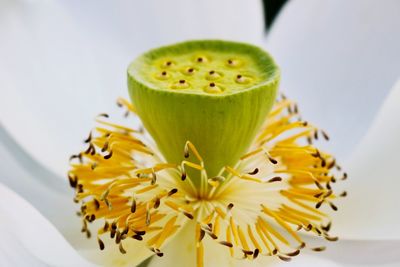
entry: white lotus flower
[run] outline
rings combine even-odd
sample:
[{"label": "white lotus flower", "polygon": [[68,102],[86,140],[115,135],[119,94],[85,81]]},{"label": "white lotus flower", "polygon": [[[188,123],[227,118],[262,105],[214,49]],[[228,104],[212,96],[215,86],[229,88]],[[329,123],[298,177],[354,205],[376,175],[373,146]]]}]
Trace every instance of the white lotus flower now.
[{"label": "white lotus flower", "polygon": [[[76,218],[71,216],[74,208],[63,180],[55,182],[52,174],[38,165],[37,161],[51,167],[58,174],[62,175],[65,152],[71,152],[71,147],[62,142],[76,143],[81,134],[77,133],[76,140],[64,135],[77,124],[75,120],[57,129],[43,116],[36,115],[26,122],[33,106],[27,105],[29,112],[19,114],[24,106],[24,100],[34,99],[43,105],[31,114],[42,114],[41,110],[57,110],[64,111],[72,109],[46,109],[46,98],[41,97],[37,98],[28,92],[22,96],[15,91],[9,90],[4,93],[19,101],[2,101],[2,123],[31,155],[38,156],[33,159],[18,148],[4,129],[1,134],[3,142],[1,154],[4,155],[1,181],[20,193],[45,215],[46,219],[29,204],[3,186],[1,188],[0,214],[2,219],[0,223],[4,239],[0,242],[1,254],[1,265],[12,265],[90,266],[91,262],[78,255],[76,251],[92,260],[106,264],[122,257],[117,250],[118,256],[113,257],[113,251],[106,253],[100,253],[97,247],[93,247],[93,242],[86,242],[77,233]],[[395,252],[399,247],[399,232],[396,227],[400,220],[395,199],[396,193],[396,152],[400,148],[395,136],[399,136],[400,125],[395,116],[398,110],[397,104],[400,98],[400,86],[396,86],[387,98],[373,125],[346,164],[351,176],[346,189],[351,193],[346,204],[341,206],[341,213],[335,221],[335,229],[344,239],[325,253],[311,256],[303,255],[293,262],[293,266],[329,266],[374,263],[373,259],[380,266],[387,263],[396,266],[399,259]],[[164,248],[164,257],[152,259],[150,266],[190,266],[195,256],[189,253],[183,254],[181,249],[187,242],[192,243],[193,235],[186,234],[184,229]],[[222,247],[207,243],[207,258],[216,266],[228,266],[230,257],[220,257],[227,251],[221,251]],[[148,249],[127,255],[127,260],[138,263],[145,257]],[[101,109],[96,106],[92,111],[74,110],[66,119],[73,117],[74,112],[89,117]],[[5,78],[7,89],[18,85],[19,80],[12,77]],[[379,255],[363,255],[365,251],[374,247],[384,251],[380,251]],[[63,235],[62,237],[47,220],[51,221]],[[88,96],[101,95],[97,93],[88,92]],[[48,128],[57,134],[46,134]],[[9,120],[15,116],[21,116],[14,121]],[[82,126],[88,122],[82,117]],[[280,264],[269,260],[270,265]],[[10,157],[10,150],[17,160]],[[375,192],[380,192],[386,196],[382,197]],[[379,179],[368,178],[376,175]],[[11,25],[21,21],[16,19]],[[92,106],[83,102],[82,106]],[[28,132],[24,129],[32,125]],[[50,147],[54,151],[44,151]],[[7,70],[11,74],[19,73]],[[53,79],[58,82],[60,76]],[[63,151],[63,145],[69,147]],[[371,209],[375,215],[371,218]],[[324,254],[331,260],[324,259]],[[103,85],[96,88],[107,88]],[[290,13],[290,5],[286,12]],[[72,248],[64,238],[72,244]],[[364,259],[356,259],[362,255]],[[51,127],[45,128],[46,123]],[[246,261],[240,263],[247,265]],[[48,95],[49,91],[43,91]],[[22,63],[26,58],[21,59]]]}]

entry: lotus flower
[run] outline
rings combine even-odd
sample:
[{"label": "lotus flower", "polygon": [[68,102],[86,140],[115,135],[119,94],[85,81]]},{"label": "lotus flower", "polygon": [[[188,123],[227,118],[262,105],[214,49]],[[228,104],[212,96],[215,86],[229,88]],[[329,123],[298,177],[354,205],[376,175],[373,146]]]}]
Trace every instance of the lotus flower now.
[{"label": "lotus flower", "polygon": [[[11,64],[2,65],[9,75],[4,77],[6,92],[10,100],[2,102],[2,123],[7,130],[2,129],[2,182],[29,200],[30,204],[2,185],[2,199],[0,208],[3,240],[1,244],[1,265],[15,265],[88,266],[98,263],[112,265],[139,262],[151,252],[145,245],[143,251],[138,250],[134,253],[121,254],[118,249],[111,251],[100,251],[93,240],[86,241],[79,233],[78,220],[73,215],[75,207],[70,200],[72,196],[66,189],[65,180],[54,178],[66,171],[64,165],[66,154],[76,149],[76,141],[88,130],[89,118],[100,110],[108,109],[108,104],[101,105],[102,100],[96,96],[111,97],[105,93],[101,94],[97,88],[105,88],[103,92],[109,92],[108,87],[112,84],[99,81],[100,86],[79,83],[80,88],[96,88],[89,92],[82,90],[82,109],[68,101],[65,109],[60,108],[62,102],[53,100],[61,93],[64,100],[70,95],[72,100],[75,96],[62,89],[61,78],[67,83],[72,82],[57,69],[46,82],[57,81],[60,91],[45,90],[46,86],[27,78],[31,86],[24,86],[25,80],[16,78],[18,57],[11,58],[4,54],[4,58]],[[313,98],[311,94],[298,97],[308,119],[318,121],[331,132],[345,133],[352,133],[351,138],[363,138],[357,146],[347,143],[346,150],[335,149],[339,155],[348,155],[344,165],[352,178],[345,185],[350,194],[340,209],[340,216],[334,219],[334,230],[341,235],[341,241],[328,246],[328,250],[320,254],[302,253],[289,264],[295,266],[350,266],[354,264],[395,264],[399,260],[396,251],[399,246],[396,226],[399,221],[395,199],[396,192],[395,165],[397,159],[396,154],[399,144],[396,139],[400,127],[395,117],[400,88],[396,85],[388,95],[377,116],[370,110],[354,103],[357,109],[335,108],[334,112],[360,112],[364,124],[342,131],[326,116],[318,117],[327,109],[314,109],[322,98]],[[188,227],[189,234],[184,230],[166,244],[163,257],[154,256],[148,264],[170,266],[192,266],[195,250],[190,253],[182,253],[182,246],[188,242],[192,244],[193,230]],[[288,21],[300,26],[290,13],[299,9],[295,2],[287,7],[267,41],[270,51],[283,62],[282,67],[289,70],[294,57],[283,47],[281,53],[276,45],[286,32]],[[227,251],[222,244],[207,246],[205,262],[212,266],[248,265],[249,261],[232,261],[232,257],[222,257]],[[24,3],[7,3],[6,23],[9,40],[15,40],[13,28],[22,21],[10,15],[13,11],[19,14]],[[69,15],[55,3],[56,11],[54,17],[44,17],[50,20],[70,18],[71,14],[77,16],[79,11],[69,6]],[[18,54],[22,63],[33,55],[22,45]],[[288,88],[288,93],[297,97],[295,87],[305,88],[296,82],[296,87],[283,80],[283,84]],[[33,22],[43,23],[42,8],[49,8],[35,5],[40,19],[33,18]],[[381,104],[380,98],[364,98],[367,103],[374,103],[375,109]],[[379,82],[380,88],[388,89],[389,76]],[[304,68],[303,73],[314,73],[309,79],[313,81],[319,76],[309,68]],[[58,51],[50,50],[49,62],[54,62],[54,55],[58,55]],[[280,264],[281,260],[268,258],[268,263],[272,265]],[[53,29],[55,34],[68,34],[68,30]],[[92,78],[81,79],[93,82],[98,73],[94,70]],[[28,103],[33,99],[42,105],[34,107]],[[306,12],[297,16],[299,20],[309,17]],[[83,31],[90,32],[91,26],[89,22]],[[308,76],[304,74],[297,80],[306,81]],[[187,145],[190,155],[195,154],[194,149]],[[70,34],[75,34],[73,26],[68,25]],[[235,27],[235,32],[249,32],[247,27],[242,31]],[[12,86],[25,91],[21,95],[19,90],[10,90]],[[56,118],[58,123],[57,128],[50,118]],[[20,33],[19,38],[30,38],[25,34]],[[41,73],[40,69],[31,68],[32,72]],[[347,91],[337,94],[340,100]],[[367,250],[380,252],[366,255]],[[71,52],[64,60],[77,54]],[[29,112],[22,113],[25,107],[29,107]],[[255,261],[263,257],[259,257],[251,263],[266,264]],[[35,92],[25,89],[37,87]],[[376,117],[370,128],[371,117]],[[80,72],[71,72],[79,78]],[[246,12],[242,5],[237,9]],[[102,33],[93,31],[99,38]],[[309,245],[308,237],[302,237]],[[305,56],[297,51],[294,55]],[[233,35],[224,37],[237,39]],[[294,35],[292,44],[298,39]],[[184,37],[205,37],[200,35]],[[44,47],[39,42],[36,47]],[[50,168],[42,168],[42,163]],[[350,19],[348,25],[354,25]],[[42,97],[37,93],[42,90]],[[161,42],[173,41],[165,39]],[[284,59],[291,56],[290,61]],[[33,34],[41,35],[40,31]],[[49,98],[43,97],[44,92]],[[83,41],[85,35],[80,35]],[[60,38],[54,38],[55,43]],[[39,209],[42,215],[34,209]],[[75,138],[69,136],[73,133]]]}]

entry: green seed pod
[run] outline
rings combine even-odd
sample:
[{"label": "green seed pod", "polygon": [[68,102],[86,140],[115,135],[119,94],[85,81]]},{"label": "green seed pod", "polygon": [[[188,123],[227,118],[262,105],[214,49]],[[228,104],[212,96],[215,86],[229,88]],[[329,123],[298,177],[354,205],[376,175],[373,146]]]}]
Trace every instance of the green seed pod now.
[{"label": "green seed pod", "polygon": [[216,176],[224,166],[235,164],[242,155],[246,152],[266,117],[274,102],[280,78],[280,71],[271,56],[260,48],[248,44],[216,40],[201,40],[180,43],[151,50],[138,58],[128,67],[128,83],[130,96],[145,127],[154,139],[164,156],[168,162],[179,163],[183,158],[183,149],[187,141],[191,141],[204,159],[204,165],[209,177]]}]

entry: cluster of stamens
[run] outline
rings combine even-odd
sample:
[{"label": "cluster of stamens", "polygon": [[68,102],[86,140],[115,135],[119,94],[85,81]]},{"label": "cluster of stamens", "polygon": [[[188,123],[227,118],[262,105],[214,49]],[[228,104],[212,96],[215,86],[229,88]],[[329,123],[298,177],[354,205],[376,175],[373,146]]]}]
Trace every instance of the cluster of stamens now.
[{"label": "cluster of stamens", "polygon": [[[85,151],[71,157],[70,184],[76,192],[75,201],[82,204],[78,214],[83,220],[83,231],[90,237],[89,225],[95,221],[103,220],[103,226],[97,232],[97,238],[100,249],[105,249],[104,237],[113,240],[123,254],[127,253],[124,244],[128,242],[143,242],[156,256],[163,256],[162,248],[166,241],[188,222],[195,223],[197,262],[199,267],[204,265],[205,244],[204,240],[208,238],[227,248],[231,256],[238,259],[254,260],[260,256],[275,256],[284,261],[289,261],[304,249],[323,251],[325,247],[308,247],[298,232],[305,231],[324,238],[329,241],[336,241],[337,237],[329,236],[331,225],[328,214],[320,209],[326,206],[336,211],[337,207],[333,202],[336,198],[345,196],[346,192],[336,195],[332,187],[335,182],[348,178],[332,156],[317,149],[312,144],[320,135],[328,141],[328,135],[300,118],[296,104],[282,96],[276,103],[257,138],[247,154],[243,155],[235,166],[225,166],[217,176],[209,178],[202,158],[194,145],[189,140],[183,149],[182,163],[162,163],[159,152],[151,147],[151,141],[147,140],[143,130],[137,130],[105,121],[109,115],[103,114],[97,118],[99,125],[85,141],[89,145]],[[186,168],[197,170],[200,174],[200,186],[195,186]],[[121,99],[117,103],[131,113],[136,110],[128,101]],[[219,87],[214,81],[207,85],[211,88]],[[197,162],[187,160],[192,154]],[[186,84],[179,79],[178,84]]]}]

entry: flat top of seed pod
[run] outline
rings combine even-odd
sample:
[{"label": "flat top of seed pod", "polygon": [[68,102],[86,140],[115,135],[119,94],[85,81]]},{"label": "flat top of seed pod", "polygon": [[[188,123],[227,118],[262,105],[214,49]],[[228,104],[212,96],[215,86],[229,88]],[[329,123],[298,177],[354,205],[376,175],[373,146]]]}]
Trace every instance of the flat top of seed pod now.
[{"label": "flat top of seed pod", "polygon": [[196,41],[189,41],[162,47],[151,50],[145,53],[135,60],[128,68],[128,74],[140,84],[152,89],[178,93],[185,93],[211,95],[224,95],[238,93],[270,83],[275,82],[279,79],[279,69],[272,58],[268,53],[257,47],[249,44],[228,41],[216,40],[198,40]]}]

